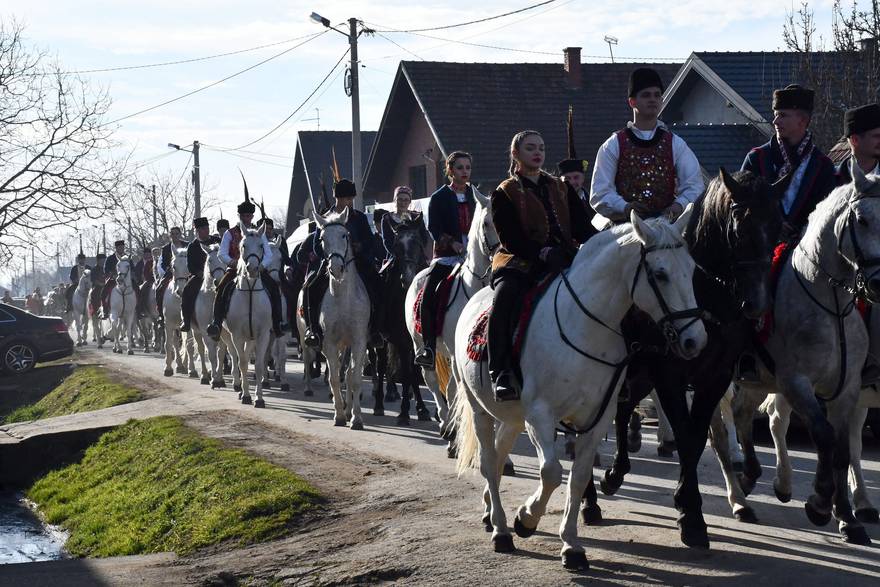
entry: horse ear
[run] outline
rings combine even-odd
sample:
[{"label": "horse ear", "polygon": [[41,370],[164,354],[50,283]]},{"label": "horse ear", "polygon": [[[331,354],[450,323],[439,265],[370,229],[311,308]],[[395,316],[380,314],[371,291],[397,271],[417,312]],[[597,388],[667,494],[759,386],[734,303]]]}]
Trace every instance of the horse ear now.
[{"label": "horse ear", "polygon": [[344,211],[340,216],[339,220],[343,225],[347,223],[349,216],[350,209],[347,206]]},{"label": "horse ear", "polygon": [[683,236],[687,228],[689,221],[694,209],[694,203],[689,203],[682,213],[673,225],[677,232]]},{"label": "horse ear", "polygon": [[719,170],[719,176],[724,185],[736,202],[740,189],[740,185],[728,172],[722,165]]},{"label": "horse ear", "polygon": [[871,183],[867,178],[865,173],[863,172],[856,159],[852,157],[849,162],[851,175],[856,192],[853,197],[857,199],[859,195],[867,192],[871,187]]},{"label": "horse ear", "polygon": [[472,187],[474,197],[479,204],[483,207],[489,209],[491,206],[491,200],[489,197],[482,195],[476,187]]},{"label": "horse ear", "polygon": [[264,236],[266,232],[267,223],[263,223],[259,228],[257,232],[259,236]]},{"label": "horse ear", "polygon": [[630,215],[630,219],[636,238],[644,245],[649,245],[650,239],[650,228],[638,215],[635,210],[631,210]]},{"label": "horse ear", "polygon": [[322,229],[327,223],[327,220],[321,215],[314,211],[313,210],[312,214],[315,221]]}]

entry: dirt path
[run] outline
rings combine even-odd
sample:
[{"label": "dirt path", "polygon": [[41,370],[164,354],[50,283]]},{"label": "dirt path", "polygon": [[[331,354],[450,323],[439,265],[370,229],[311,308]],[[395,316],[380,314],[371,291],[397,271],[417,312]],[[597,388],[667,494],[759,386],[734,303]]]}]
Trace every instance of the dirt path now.
[{"label": "dirt path", "polygon": [[[41,584],[37,577],[52,577],[51,565],[66,565],[68,579],[80,575],[95,584],[130,584],[133,576],[148,584],[235,584],[235,580],[251,579],[254,584],[328,585],[385,582],[424,585],[547,585],[596,583],[622,585],[824,584],[875,585],[880,577],[880,553],[877,548],[846,546],[836,536],[836,526],[812,528],[802,510],[815,462],[809,451],[792,450],[795,472],[795,496],[790,504],[779,504],[772,496],[772,451],[761,449],[761,461],[768,466],[752,500],[762,525],[744,525],[731,519],[715,457],[708,450],[701,464],[701,480],[713,549],[705,553],[688,549],[679,542],[671,496],[678,470],[675,462],[656,458],[656,445],[648,428],[641,452],[633,457],[633,472],[617,497],[600,499],[607,523],[597,528],[580,527],[592,568],[587,574],[571,574],[561,569],[557,531],[563,507],[563,489],[558,490],[536,535],[527,540],[514,537],[518,552],[512,555],[495,554],[479,520],[481,513],[479,476],[454,477],[453,461],[448,460],[433,423],[416,423],[410,428],[397,428],[392,417],[365,417],[366,431],[358,432],[333,427],[331,406],[322,386],[314,398],[304,398],[299,389],[300,364],[290,361],[292,392],[267,391],[265,411],[239,405],[231,391],[212,391],[181,375],[158,381],[168,392],[141,404],[116,407],[87,417],[124,419],[134,414],[177,413],[202,432],[260,455],[309,479],[329,499],[319,515],[311,516],[302,532],[288,538],[240,549],[229,544],[185,558],[160,557],[20,565],[16,580],[27,580],[29,587]],[[518,477],[505,478],[503,496],[509,517],[537,485],[535,453],[524,436],[513,450]],[[119,357],[107,352],[99,360],[125,367],[136,382],[143,376],[155,381],[162,368],[156,356]],[[875,502],[880,502],[878,454],[874,447],[864,468]],[[15,437],[38,432],[36,424],[10,428]],[[600,449],[606,464],[613,447],[606,441]],[[880,540],[880,527],[868,528],[875,543]],[[75,425],[75,417],[69,417],[64,426]],[[0,568],[0,583],[9,584]]]}]

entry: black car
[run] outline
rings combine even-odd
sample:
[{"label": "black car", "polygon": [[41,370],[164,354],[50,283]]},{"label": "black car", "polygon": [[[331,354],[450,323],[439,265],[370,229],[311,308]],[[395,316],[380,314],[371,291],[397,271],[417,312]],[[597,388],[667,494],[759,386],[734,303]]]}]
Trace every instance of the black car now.
[{"label": "black car", "polygon": [[65,322],[60,317],[46,317],[36,316],[8,304],[0,303],[0,369],[6,375],[17,375],[30,371],[37,362],[49,361],[72,355],[74,345]]}]

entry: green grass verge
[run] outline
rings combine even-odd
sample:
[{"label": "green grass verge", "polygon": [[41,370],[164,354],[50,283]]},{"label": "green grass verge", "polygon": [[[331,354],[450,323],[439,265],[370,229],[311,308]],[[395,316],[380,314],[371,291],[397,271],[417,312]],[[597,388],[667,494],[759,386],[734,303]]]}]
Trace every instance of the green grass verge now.
[{"label": "green grass verge", "polygon": [[115,382],[110,378],[106,369],[99,366],[84,366],[77,368],[54,389],[34,404],[19,407],[5,417],[6,423],[36,420],[81,412],[97,410],[121,404],[137,401],[142,398],[142,392],[129,386]]},{"label": "green grass verge", "polygon": [[292,532],[301,515],[321,501],[317,491],[291,472],[238,450],[225,448],[219,441],[202,436],[173,417],[159,417],[141,421],[132,421],[105,435],[87,451],[81,462],[51,473],[36,482],[27,492],[28,497],[37,503],[49,523],[61,525],[71,533],[65,548],[71,553],[80,556],[115,556],[167,551],[183,554],[226,540],[247,544],[274,538]]}]

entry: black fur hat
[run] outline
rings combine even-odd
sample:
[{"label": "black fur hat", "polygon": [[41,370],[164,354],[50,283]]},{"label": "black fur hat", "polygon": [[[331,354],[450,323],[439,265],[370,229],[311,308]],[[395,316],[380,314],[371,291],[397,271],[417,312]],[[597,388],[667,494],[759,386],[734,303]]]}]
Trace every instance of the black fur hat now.
[{"label": "black fur hat", "polygon": [[855,134],[860,134],[876,128],[880,128],[880,106],[876,103],[870,104],[847,110],[844,116],[844,136],[849,137]]},{"label": "black fur hat", "polygon": [[660,76],[656,70],[649,68],[637,68],[630,75],[628,90],[628,96],[631,98],[635,97],[639,92],[647,88],[656,87],[660,88],[661,92],[665,91],[665,87]]},{"label": "black fur hat", "polygon": [[352,198],[356,197],[356,188],[354,183],[347,179],[340,179],[334,186],[334,197],[339,198]]},{"label": "black fur hat", "polygon": [[778,110],[794,109],[803,110],[812,113],[814,105],[814,91],[795,84],[787,85],[784,89],[774,90],[773,97],[772,110]]}]

